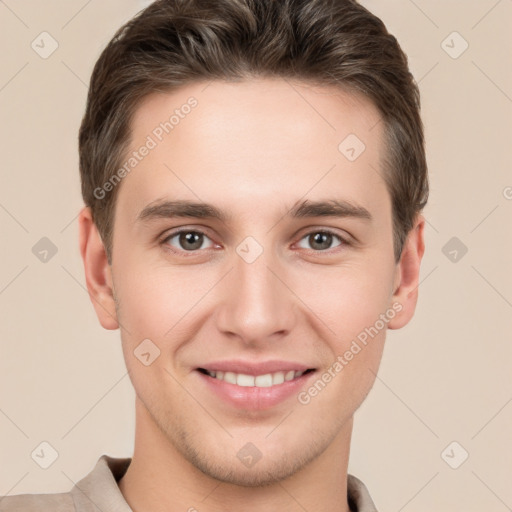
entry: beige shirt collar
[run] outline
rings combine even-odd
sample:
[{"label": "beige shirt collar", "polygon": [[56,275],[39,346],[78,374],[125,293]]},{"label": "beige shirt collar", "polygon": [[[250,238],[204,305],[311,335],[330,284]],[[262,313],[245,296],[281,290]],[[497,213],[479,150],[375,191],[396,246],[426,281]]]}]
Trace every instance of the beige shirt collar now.
[{"label": "beige shirt collar", "polygon": [[[125,473],[131,462],[131,458],[115,458],[104,454],[98,460],[93,470],[76,484],[70,492],[77,512],[133,512],[125,500],[119,488],[117,483]],[[352,512],[378,512],[364,483],[354,476],[349,474],[347,480],[348,500]]]}]

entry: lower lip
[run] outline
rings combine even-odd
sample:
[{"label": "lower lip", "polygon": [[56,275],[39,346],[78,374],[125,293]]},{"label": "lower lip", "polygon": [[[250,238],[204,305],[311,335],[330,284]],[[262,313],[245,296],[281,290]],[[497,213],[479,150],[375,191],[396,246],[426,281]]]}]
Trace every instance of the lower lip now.
[{"label": "lower lip", "polygon": [[202,379],[205,384],[218,396],[235,407],[239,408],[255,410],[261,410],[273,407],[281,402],[294,395],[296,396],[309,378],[317,372],[313,371],[287,382],[269,387],[258,387],[254,386],[248,387],[240,386],[226,382],[226,381],[214,378],[196,370],[196,372]]}]

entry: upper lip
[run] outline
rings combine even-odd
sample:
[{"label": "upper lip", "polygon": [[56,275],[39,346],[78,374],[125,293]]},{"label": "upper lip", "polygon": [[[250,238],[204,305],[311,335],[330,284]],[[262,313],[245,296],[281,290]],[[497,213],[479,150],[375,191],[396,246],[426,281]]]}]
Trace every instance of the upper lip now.
[{"label": "upper lip", "polygon": [[272,360],[259,362],[238,360],[227,360],[221,361],[213,362],[197,367],[211,372],[219,371],[237,373],[255,376],[278,372],[297,371],[305,371],[309,369],[315,369],[311,366],[308,366],[301,363],[281,360]]}]

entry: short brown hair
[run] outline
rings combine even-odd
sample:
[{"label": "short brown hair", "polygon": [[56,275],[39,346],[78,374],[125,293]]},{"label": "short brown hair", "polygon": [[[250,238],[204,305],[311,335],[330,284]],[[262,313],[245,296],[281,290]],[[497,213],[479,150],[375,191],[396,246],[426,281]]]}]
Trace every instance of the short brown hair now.
[{"label": "short brown hair", "polygon": [[93,219],[103,240],[108,258],[111,263],[115,200],[119,187],[99,198],[95,191],[110,179],[119,167],[130,140],[130,123],[137,106],[144,97],[156,91],[170,92],[178,87],[197,81],[249,79],[253,77],[289,78],[322,85],[335,85],[347,91],[362,94],[377,107],[384,123],[386,153],[382,171],[392,203],[394,256],[398,263],[404,242],[414,223],[416,216],[427,203],[429,186],[418,87],[408,68],[408,62],[395,37],[389,33],[382,21],[354,0],[157,0],[119,29],[100,56],[92,73],[85,114],[79,132],[80,169],[84,202],[91,207]]}]

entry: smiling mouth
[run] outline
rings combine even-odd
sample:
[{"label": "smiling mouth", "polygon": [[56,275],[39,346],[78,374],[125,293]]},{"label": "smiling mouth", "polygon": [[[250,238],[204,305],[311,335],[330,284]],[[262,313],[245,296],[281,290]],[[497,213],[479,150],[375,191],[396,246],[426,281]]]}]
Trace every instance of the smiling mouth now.
[{"label": "smiling mouth", "polygon": [[243,387],[255,387],[266,388],[279,385],[299,378],[306,374],[314,371],[314,369],[308,369],[304,371],[297,371],[291,370],[285,372],[281,371],[259,375],[250,375],[241,373],[218,371],[210,371],[203,368],[197,368],[199,372],[212,378]]}]

